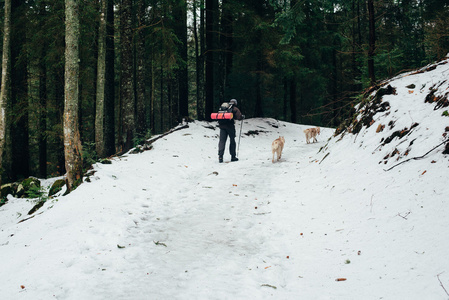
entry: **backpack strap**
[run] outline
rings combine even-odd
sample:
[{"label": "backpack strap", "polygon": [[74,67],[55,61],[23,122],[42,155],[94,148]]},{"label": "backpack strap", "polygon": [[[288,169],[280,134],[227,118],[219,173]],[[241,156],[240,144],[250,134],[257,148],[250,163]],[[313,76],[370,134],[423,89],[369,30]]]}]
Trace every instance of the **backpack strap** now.
[{"label": "backpack strap", "polygon": [[222,113],[222,119],[225,119],[225,114],[231,112],[232,112],[233,108],[233,104],[229,103],[228,104],[227,102],[228,106]]}]

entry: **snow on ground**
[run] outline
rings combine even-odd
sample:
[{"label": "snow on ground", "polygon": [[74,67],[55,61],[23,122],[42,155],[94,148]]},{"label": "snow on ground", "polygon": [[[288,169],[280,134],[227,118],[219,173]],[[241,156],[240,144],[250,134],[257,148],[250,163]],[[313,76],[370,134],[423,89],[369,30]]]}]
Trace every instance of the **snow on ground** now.
[{"label": "snow on ground", "polygon": [[[449,209],[447,176],[449,156],[442,154],[444,144],[421,159],[405,161],[410,158],[421,156],[444,140],[443,133],[449,119],[422,99],[429,93],[430,81],[435,82],[447,75],[448,65],[441,65],[432,71],[401,77],[389,83],[397,88],[397,95],[383,96],[392,108],[374,116],[375,123],[356,134],[345,133],[332,139],[335,130],[323,127],[317,143],[306,145],[303,130],[310,127],[267,119],[247,119],[243,123],[238,162],[231,162],[227,149],[224,163],[218,164],[217,149],[219,131],[208,123],[197,121],[156,141],[152,150],[115,158],[110,165],[96,164],[94,175],[71,194],[50,199],[33,217],[21,223],[34,202],[10,197],[8,203],[0,208],[0,299],[447,299],[449,286],[449,228],[447,224]],[[271,142],[280,135],[286,138],[282,161],[271,163]],[[420,123],[406,136],[383,145],[381,139],[389,136],[396,130],[411,126],[412,122]],[[388,126],[381,132],[375,132],[379,124],[388,124],[392,119],[395,123],[394,129]],[[411,80],[420,88],[409,91]],[[398,148],[398,155],[384,159]],[[242,123],[237,122],[237,133]]]}]

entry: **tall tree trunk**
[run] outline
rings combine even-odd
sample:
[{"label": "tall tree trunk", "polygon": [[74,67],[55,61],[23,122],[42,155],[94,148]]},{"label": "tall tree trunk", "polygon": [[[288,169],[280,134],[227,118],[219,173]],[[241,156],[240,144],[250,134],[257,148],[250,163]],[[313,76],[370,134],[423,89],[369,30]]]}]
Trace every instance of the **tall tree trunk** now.
[{"label": "tall tree trunk", "polygon": [[206,38],[206,51],[205,60],[206,68],[205,66],[206,86],[205,114],[207,120],[210,120],[210,116],[213,111],[214,102],[214,91],[215,87],[214,80],[215,82],[214,75],[215,72],[214,63],[215,39],[214,27],[216,15],[216,9],[215,4],[216,0],[206,0]]},{"label": "tall tree trunk", "polygon": [[330,98],[330,105],[332,113],[331,112],[330,120],[327,120],[327,124],[329,124],[334,127],[338,126],[337,122],[336,121],[337,115],[336,110],[337,112],[336,102],[337,104],[338,82],[338,76],[337,71],[338,73],[337,58],[337,45],[334,45],[336,46],[332,48],[332,61],[330,79],[330,89],[331,93]]},{"label": "tall tree trunk", "polygon": [[222,3],[221,33],[220,37],[221,49],[220,55],[222,56],[221,62],[220,73],[222,74],[221,83],[220,102],[225,100],[224,98],[226,95],[226,89],[228,85],[228,78],[230,73],[232,69],[233,55],[233,16],[229,0],[223,0]]},{"label": "tall tree trunk", "polygon": [[175,11],[175,16],[177,16],[178,21],[176,26],[176,32],[177,36],[180,41],[179,49],[178,51],[180,59],[181,59],[179,68],[177,73],[178,85],[178,102],[179,104],[178,121],[180,121],[184,118],[189,119],[188,102],[188,73],[187,62],[188,58],[187,51],[187,0],[178,0],[177,7]]},{"label": "tall tree trunk", "polygon": [[146,72],[145,49],[145,30],[144,17],[146,8],[143,0],[138,0],[137,21],[137,27],[138,29],[136,37],[136,132],[141,136],[145,136],[146,126],[146,108],[145,104],[146,96],[145,90],[146,82]]},{"label": "tall tree trunk", "polygon": [[122,151],[126,152],[133,147],[133,141],[135,133],[135,100],[134,93],[133,70],[133,50],[132,43],[133,39],[132,24],[132,0],[122,0],[120,12],[121,14],[121,22],[120,22],[122,30],[121,35],[121,77],[120,92],[122,121],[121,140],[120,142]]},{"label": "tall tree trunk", "polygon": [[283,120],[287,121],[288,120],[287,113],[288,95],[288,80],[285,76],[283,79]]},{"label": "tall tree trunk", "polygon": [[357,18],[358,13],[355,3],[355,2],[359,0],[352,0],[352,12],[351,16],[352,22],[352,40],[351,65],[351,76],[352,78],[351,91],[356,91],[358,88],[358,82],[357,78],[359,77],[357,59],[358,45],[357,40],[358,16]]},{"label": "tall tree trunk", "polygon": [[[52,37],[52,42],[55,48],[58,57],[53,57],[50,64],[47,64],[48,80],[48,103],[47,107],[50,108],[48,118],[49,128],[57,128],[57,132],[52,133],[56,136],[48,141],[49,147],[48,155],[52,161],[56,161],[56,169],[51,170],[51,174],[56,171],[58,175],[63,176],[66,172],[65,164],[64,141],[63,123],[64,115],[64,100],[65,78],[64,79],[65,66],[64,62],[65,60],[64,53],[66,45],[65,44],[65,23],[59,24],[58,21],[57,34]],[[65,12],[65,1],[55,1],[52,14],[55,14],[59,16],[64,16]]]},{"label": "tall tree trunk", "polygon": [[155,131],[155,107],[154,103],[155,95],[155,87],[156,89],[155,82],[155,72],[154,67],[156,62],[154,60],[154,48],[152,45],[151,50],[151,77],[151,90],[150,109],[150,128],[152,133],[156,132]]},{"label": "tall tree trunk", "polygon": [[160,68],[160,130],[161,132],[164,131],[164,88],[164,74],[163,63],[161,59]]},{"label": "tall tree trunk", "polygon": [[108,0],[104,0],[107,1],[106,26],[106,36],[105,79],[105,98],[104,103],[105,107],[104,109],[105,113],[104,118],[104,145],[105,155],[109,156],[116,152],[115,145],[115,66],[114,33],[114,1]]},{"label": "tall tree trunk", "polygon": [[225,5],[226,7],[226,0],[222,1],[222,2],[221,8],[218,13],[219,15],[219,27],[217,30],[220,32],[217,36],[217,44],[216,61],[217,59],[216,68],[216,72],[215,72],[217,76],[216,81],[216,88],[218,92],[218,103],[224,103],[225,83],[225,58],[226,60],[225,53],[225,31],[224,33],[225,28],[224,19],[225,19],[224,15],[226,10]]},{"label": "tall tree trunk", "polygon": [[[38,133],[37,131],[38,139],[38,176],[41,178],[47,178],[47,164],[48,160],[47,151],[47,106],[48,93],[47,88],[47,68],[45,58],[48,52],[48,43],[46,39],[44,39],[39,47],[38,51],[39,53],[37,69],[39,81],[38,96],[39,100],[38,119]],[[45,5],[40,5],[38,9],[39,11],[39,27],[44,28],[47,17],[47,14]]]},{"label": "tall tree trunk", "polygon": [[66,182],[69,191],[75,188],[82,180],[82,153],[80,136],[78,122],[79,92],[79,39],[80,35],[79,20],[79,8],[77,4],[78,0],[65,0],[66,30],[65,71],[65,90],[63,127],[64,133],[64,142],[65,164],[67,173]]},{"label": "tall tree trunk", "polygon": [[167,86],[167,92],[168,110],[168,119],[169,129],[173,124],[173,116],[175,115],[172,97],[173,93],[172,92],[173,80],[170,73],[169,75],[168,73]]},{"label": "tall tree trunk", "polygon": [[262,59],[260,54],[259,53],[257,60],[256,81],[256,99],[254,116],[257,117],[263,117],[262,100],[262,82],[261,78],[262,66]]},{"label": "tall tree trunk", "polygon": [[[48,95],[47,90],[47,69],[46,64],[44,58],[47,52],[47,43],[45,42],[41,45],[40,54],[38,67],[39,77],[39,102],[40,106],[39,115],[39,131],[38,135],[39,143],[38,141],[39,161],[39,178],[47,178],[47,132],[47,99]],[[40,10],[41,17],[44,18],[45,16],[45,8],[41,5]]]},{"label": "tall tree trunk", "polygon": [[[290,122],[295,123],[297,122],[297,93],[296,88],[297,90],[296,79],[296,75],[294,74],[291,79],[286,79],[286,83],[285,81],[286,86],[289,85],[290,91],[289,95],[290,113]],[[292,0],[290,6],[291,9],[295,9],[295,7],[298,3],[298,1],[296,0]]]},{"label": "tall tree trunk", "polygon": [[14,0],[12,3],[11,12],[12,16],[11,21],[11,61],[13,62],[11,70],[11,101],[14,118],[11,129],[12,155],[12,170],[11,174],[12,180],[29,177],[30,172],[29,138],[28,121],[28,113],[29,109],[28,96],[28,80],[27,61],[25,53],[26,34],[23,22],[27,21],[23,19],[26,14],[26,4],[24,0]]},{"label": "tall tree trunk", "polygon": [[105,105],[105,92],[106,72],[105,74],[106,66],[106,29],[107,7],[107,0],[100,0],[100,18],[98,34],[98,50],[97,73],[96,105],[95,124],[95,142],[97,155],[102,158],[106,156],[105,150],[104,137],[104,127]]},{"label": "tall tree trunk", "polygon": [[[55,86],[55,102],[57,109],[57,121],[56,125],[63,127],[64,113],[64,104],[65,94],[64,96],[65,88],[64,68],[63,66],[61,72],[57,72],[56,76],[60,76],[53,81],[57,83],[61,82],[62,83]],[[66,168],[65,151],[64,152],[65,145],[64,141],[65,137],[62,130],[61,134],[61,138],[58,139],[56,147],[58,149],[56,153],[58,164],[57,162],[57,167],[59,171],[59,175],[63,175],[67,172]]]},{"label": "tall tree trunk", "polygon": [[205,80],[205,59],[206,49],[205,26],[205,0],[200,0],[200,6],[201,4],[200,13],[200,26],[199,30],[200,40],[200,65],[199,69],[201,73],[201,101],[202,105],[201,107],[203,119],[206,119],[205,110],[205,84],[204,86]]},{"label": "tall tree trunk", "polygon": [[201,74],[202,74],[200,70],[200,57],[199,40],[198,27],[197,4],[197,0],[193,0],[193,29],[194,43],[196,74],[196,107],[197,119],[199,120],[203,120],[202,111],[201,107],[202,105],[200,98]]},{"label": "tall tree trunk", "polygon": [[296,76],[293,76],[292,80],[291,78],[290,81],[290,105],[291,117],[291,121],[292,123],[296,123],[297,121],[297,95],[296,86],[297,88],[296,81]]},{"label": "tall tree trunk", "polygon": [[[254,115],[256,117],[263,117],[262,100],[262,82],[261,75],[263,71],[263,65],[262,48],[261,50],[259,46],[256,50],[257,59],[256,64],[256,75],[255,73],[256,78],[255,82],[256,86],[255,85],[256,93],[256,99]],[[261,44],[262,34],[260,30],[259,29],[256,33],[256,37],[257,45]]]},{"label": "tall tree trunk", "polygon": [[47,139],[46,135],[47,127],[47,87],[46,89],[47,81],[47,73],[45,65],[42,61],[40,64],[39,77],[39,100],[40,104],[39,119],[39,175],[40,178],[47,178]]},{"label": "tall tree trunk", "polygon": [[[10,39],[11,23],[10,19],[11,15],[11,0],[5,0],[4,9],[4,20],[3,41],[2,64],[1,82],[0,101],[0,169],[4,168],[3,167],[3,155],[5,144],[6,137],[7,117],[7,109],[11,94],[10,85],[10,75],[11,67],[10,56],[11,52],[10,45]],[[2,174],[0,171],[0,187],[2,183]],[[1,189],[0,191],[0,197],[4,197],[7,195],[1,195]]]},{"label": "tall tree trunk", "polygon": [[368,0],[368,4],[369,26],[369,39],[368,60],[368,71],[371,85],[374,85],[376,81],[375,74],[374,64],[375,48],[376,37],[375,34],[375,26],[374,5],[374,0]]}]

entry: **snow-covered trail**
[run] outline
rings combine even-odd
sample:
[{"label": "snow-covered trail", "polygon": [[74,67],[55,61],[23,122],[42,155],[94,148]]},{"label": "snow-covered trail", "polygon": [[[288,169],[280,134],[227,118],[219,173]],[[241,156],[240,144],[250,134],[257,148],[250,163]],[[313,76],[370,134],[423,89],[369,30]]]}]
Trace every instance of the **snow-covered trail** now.
[{"label": "snow-covered trail", "polygon": [[[285,181],[296,181],[295,176],[285,171],[287,165],[296,169],[324,143],[320,136],[321,143],[306,145],[303,140],[302,126],[272,128],[273,120],[253,120],[244,124],[240,148],[240,162],[219,164],[217,158],[218,130],[208,129],[205,123],[192,123],[189,129],[177,131],[155,142],[153,150],[136,155],[130,154],[114,160],[112,165],[97,164],[95,174],[74,192],[55,203],[48,203],[41,209],[45,212],[17,225],[17,209],[22,209],[24,214],[33,205],[14,198],[3,209],[10,209],[11,224],[2,224],[0,255],[16,262],[2,266],[2,273],[15,275],[2,281],[1,292],[6,298],[41,299],[55,298],[64,299],[147,299],[150,294],[156,299],[181,298],[197,298],[218,299],[255,297],[260,298],[277,291],[273,287],[286,284],[283,268],[294,268],[293,261],[286,257],[293,254],[281,251],[286,245],[282,237],[285,230],[276,220],[279,216],[274,205],[273,194],[277,198],[295,198],[285,187]],[[271,141],[281,134],[287,137],[282,162],[271,164]],[[243,135],[250,130],[262,131],[257,135]],[[45,231],[38,225],[45,222]],[[56,245],[50,252],[48,245]]]},{"label": "snow-covered trail", "polygon": [[[154,149],[138,154],[130,154],[115,159],[111,165],[96,164],[94,175],[71,194],[47,202],[35,217],[18,224],[18,212],[25,214],[34,205],[21,199],[10,199],[9,203],[1,207],[0,234],[0,299],[13,299],[274,299],[435,299],[444,294],[435,275],[441,274],[442,281],[447,282],[447,226],[442,222],[447,216],[445,162],[440,158],[437,163],[430,163],[431,157],[385,172],[369,150],[358,151],[351,140],[335,142],[326,150],[318,153],[333,133],[332,129],[323,128],[316,144],[306,144],[302,130],[308,126],[277,122],[271,119],[251,119],[244,121],[243,133],[241,141],[238,162],[229,162],[229,153],[226,149],[225,163],[219,164],[217,155],[218,133],[203,122],[191,123],[188,129],[176,131],[154,143]],[[285,136],[286,141],[282,161],[271,163],[271,142],[280,135]],[[336,278],[348,278],[340,283]]]},{"label": "snow-covered trail", "polygon": [[[282,277],[291,275],[285,269],[295,272],[294,254],[288,251],[288,241],[284,240],[286,229],[276,219],[283,216],[284,203],[275,203],[276,199],[284,197],[294,201],[297,196],[291,194],[292,182],[300,180],[287,171],[285,167],[299,169],[302,161],[315,153],[324,143],[320,136],[321,143],[306,145],[303,140],[301,126],[297,126],[297,131],[273,127],[264,121],[260,121],[252,128],[242,131],[260,130],[259,135],[241,136],[240,162],[219,164],[216,153],[218,130],[204,129],[204,136],[191,135],[186,131],[180,131],[156,143],[153,155],[164,158],[147,165],[155,171],[146,188],[152,194],[148,200],[155,207],[140,213],[137,223],[123,239],[124,245],[145,245],[146,250],[133,261],[128,261],[130,272],[124,275],[126,289],[122,290],[123,296],[130,295],[135,291],[151,293],[158,299],[180,298],[220,299],[253,297],[259,299],[270,295],[276,291],[274,287],[285,288],[289,279]],[[272,164],[271,159],[271,142],[280,134],[286,136],[287,142],[282,161]],[[133,271],[133,264],[148,267],[140,275]],[[198,138],[198,148],[183,147],[183,143],[190,143]],[[151,284],[152,278],[157,278],[156,283],[164,282],[163,289]],[[136,277],[143,276],[150,281],[144,286]],[[286,291],[298,293],[299,286],[289,286]],[[132,165],[130,156],[126,165]],[[159,174],[162,170],[168,174]],[[297,238],[302,238],[297,231]]]}]

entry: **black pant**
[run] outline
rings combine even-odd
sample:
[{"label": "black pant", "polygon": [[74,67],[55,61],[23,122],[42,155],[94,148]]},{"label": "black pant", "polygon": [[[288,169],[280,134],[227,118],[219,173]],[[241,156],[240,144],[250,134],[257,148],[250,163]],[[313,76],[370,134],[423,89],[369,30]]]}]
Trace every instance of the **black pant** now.
[{"label": "black pant", "polygon": [[231,156],[232,157],[236,157],[236,148],[235,135],[236,133],[235,128],[220,128],[220,132],[219,147],[218,154],[221,158],[224,154],[226,141],[228,136],[229,136],[230,140],[230,144],[229,149]]}]

